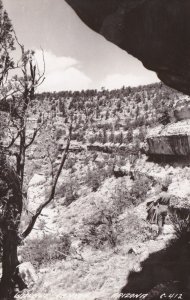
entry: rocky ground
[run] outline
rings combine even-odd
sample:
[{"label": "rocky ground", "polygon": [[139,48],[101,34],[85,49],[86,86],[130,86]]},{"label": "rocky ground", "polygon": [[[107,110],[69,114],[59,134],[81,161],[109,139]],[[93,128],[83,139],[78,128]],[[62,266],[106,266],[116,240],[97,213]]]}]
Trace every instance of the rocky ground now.
[{"label": "rocky ground", "polygon": [[[27,291],[22,297],[27,300],[62,299],[93,299],[102,299],[110,300],[114,294],[119,293],[122,287],[126,284],[128,275],[132,270],[137,272],[141,270],[141,263],[148,258],[150,254],[165,248],[168,243],[174,238],[174,231],[170,222],[166,224],[162,235],[156,238],[156,233],[157,229],[156,225],[148,225],[146,221],[146,202],[157,197],[160,191],[160,182],[166,179],[170,178],[169,189],[169,193],[183,199],[189,196],[190,190],[188,183],[190,172],[190,168],[177,165],[161,165],[151,162],[144,156],[135,164],[134,174],[147,174],[155,179],[156,183],[149,190],[145,201],[134,207],[129,205],[119,213],[117,220],[117,225],[111,229],[111,233],[116,240],[116,246],[111,245],[107,240],[104,245],[98,244],[98,239],[106,238],[102,233],[109,228],[108,225],[96,223],[99,221],[98,213],[103,210],[107,209],[109,213],[113,213],[114,209],[114,200],[121,201],[122,195],[118,196],[118,187],[122,187],[122,192],[126,193],[126,191],[131,189],[133,185],[133,181],[127,176],[120,178],[111,177],[106,179],[96,192],[88,191],[83,188],[80,192],[81,194],[79,198],[68,206],[63,205],[64,198],[55,199],[56,205],[54,203],[44,210],[42,215],[37,223],[33,232],[28,239],[29,241],[37,238],[42,240],[45,235],[52,234],[58,236],[67,234],[70,238],[71,242],[71,250],[69,254],[66,254],[63,260],[51,260],[39,266],[38,270],[39,280],[32,290]],[[44,188],[45,176],[36,174],[32,179],[29,186],[29,199],[31,199],[31,206],[33,210],[39,202],[43,201],[45,192]],[[93,222],[97,226],[99,231],[94,237],[92,232],[89,231]],[[21,251],[27,251],[24,245]],[[64,171],[60,181],[64,179]]]},{"label": "rocky ground", "polygon": [[[143,263],[150,259],[150,266],[153,253],[157,254],[171,245],[175,235],[173,224],[168,217],[163,234],[157,237],[157,226],[148,224],[146,220],[146,202],[158,198],[163,183],[167,183],[169,193],[171,197],[171,208],[189,209],[189,203],[190,189],[189,185],[190,173],[190,163],[186,160],[174,160],[170,163],[164,158],[158,162],[152,161],[140,152],[140,146],[145,139],[145,133],[148,137],[175,135],[189,132],[189,122],[186,111],[183,106],[187,99],[161,86],[152,86],[131,90],[93,92],[92,95],[74,94],[62,95],[70,99],[76,100],[73,103],[76,114],[76,126],[71,144],[70,153],[59,180],[54,201],[44,209],[31,234],[20,248],[19,252],[25,261],[30,261],[37,270],[38,280],[34,286],[17,297],[26,300],[65,299],[98,300],[109,300],[117,297],[121,290],[129,280],[131,272],[138,274],[143,273]],[[29,182],[26,207],[28,212],[23,215],[22,226],[26,226],[30,215],[34,213],[39,204],[47,199],[51,186],[50,165],[42,138],[34,146],[33,152],[28,154],[26,170],[28,171],[27,181]],[[55,159],[55,170],[60,161],[61,154],[65,147],[65,134],[62,129],[68,127],[65,116],[59,116],[59,134],[57,140],[53,139],[50,148]],[[176,102],[177,123],[173,114],[168,121],[169,113],[165,114],[165,110],[170,112],[170,104]],[[81,113],[83,106],[89,107],[89,112]],[[161,125],[163,117],[171,124]],[[55,144],[59,146],[59,154],[56,153]],[[169,99],[164,107],[164,98]],[[61,104],[58,94],[57,103]],[[184,148],[184,143],[180,143],[180,147]],[[37,150],[39,143],[42,147]],[[65,115],[65,108],[61,113]],[[162,138],[159,147],[163,144]]]}]

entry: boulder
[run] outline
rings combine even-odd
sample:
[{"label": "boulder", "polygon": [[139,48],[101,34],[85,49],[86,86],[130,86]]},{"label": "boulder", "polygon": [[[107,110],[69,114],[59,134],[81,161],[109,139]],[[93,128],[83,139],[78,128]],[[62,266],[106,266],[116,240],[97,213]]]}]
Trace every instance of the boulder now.
[{"label": "boulder", "polygon": [[178,90],[190,95],[190,87],[189,83],[190,79],[190,58],[189,54],[190,50],[190,0],[108,0],[65,0],[75,10],[78,15],[89,27],[102,35],[107,39],[132,55],[141,60],[145,67],[156,72],[159,78],[166,84]]},{"label": "boulder", "polygon": [[45,184],[46,180],[45,176],[43,175],[38,174],[34,174],[34,175],[30,181],[29,183],[29,187],[37,186],[40,185]]},{"label": "boulder", "polygon": [[26,262],[19,264],[17,267],[18,275],[22,280],[27,287],[31,287],[32,286],[37,282],[38,278],[38,277],[33,266],[30,262]]}]

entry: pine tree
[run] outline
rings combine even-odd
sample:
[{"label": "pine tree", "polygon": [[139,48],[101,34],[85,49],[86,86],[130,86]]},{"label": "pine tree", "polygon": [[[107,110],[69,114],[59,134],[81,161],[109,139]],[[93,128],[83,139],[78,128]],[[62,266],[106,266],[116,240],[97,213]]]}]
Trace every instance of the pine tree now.
[{"label": "pine tree", "polygon": [[129,143],[132,143],[133,141],[133,132],[132,128],[129,128],[127,134],[127,139]]},{"label": "pine tree", "polygon": [[104,126],[103,131],[103,144],[107,143],[108,139],[106,128]]},{"label": "pine tree", "polygon": [[109,111],[107,109],[105,117],[106,121],[109,117]]},{"label": "pine tree", "polygon": [[124,139],[122,130],[116,137],[116,142],[120,144],[122,144]]},{"label": "pine tree", "polygon": [[112,129],[111,132],[109,136],[109,141],[110,143],[114,143],[115,141],[115,137],[114,132]]},{"label": "pine tree", "polygon": [[170,123],[170,118],[168,110],[164,110],[164,111],[161,117],[158,119],[159,123],[163,124],[164,125],[168,125],[166,124]]}]

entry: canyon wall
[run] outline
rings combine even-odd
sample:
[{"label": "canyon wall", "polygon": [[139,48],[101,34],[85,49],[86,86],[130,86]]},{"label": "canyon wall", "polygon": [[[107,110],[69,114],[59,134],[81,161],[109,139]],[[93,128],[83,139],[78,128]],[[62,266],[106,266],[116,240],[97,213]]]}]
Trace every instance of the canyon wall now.
[{"label": "canyon wall", "polygon": [[159,136],[148,138],[147,139],[148,146],[149,150],[148,149],[148,154],[154,154],[169,155],[186,156],[190,155],[190,133],[189,135],[185,135],[179,134],[180,135],[163,136]]}]

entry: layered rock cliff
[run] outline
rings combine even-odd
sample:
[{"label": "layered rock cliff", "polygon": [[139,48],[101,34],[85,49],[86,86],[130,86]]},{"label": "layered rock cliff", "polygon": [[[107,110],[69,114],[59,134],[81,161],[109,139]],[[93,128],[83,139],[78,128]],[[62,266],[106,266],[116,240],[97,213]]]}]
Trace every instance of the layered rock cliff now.
[{"label": "layered rock cliff", "polygon": [[190,136],[186,135],[173,135],[171,136],[164,136],[149,138],[147,140],[149,147],[149,154],[154,154],[173,155],[181,155],[185,156],[190,155]]},{"label": "layered rock cliff", "polygon": [[134,56],[141,60],[145,67],[156,72],[161,80],[166,84],[178,90],[190,95],[190,87],[189,83],[190,79],[190,42],[190,0],[97,0],[65,0],[71,5],[82,20],[91,28],[102,35],[107,39]]},{"label": "layered rock cliff", "polygon": [[157,127],[150,131],[150,132],[147,136],[148,150],[148,154],[153,155],[151,154],[162,155],[170,155],[185,156],[189,156],[190,154],[190,120],[187,120],[179,122],[165,126],[160,127],[162,126]]}]

